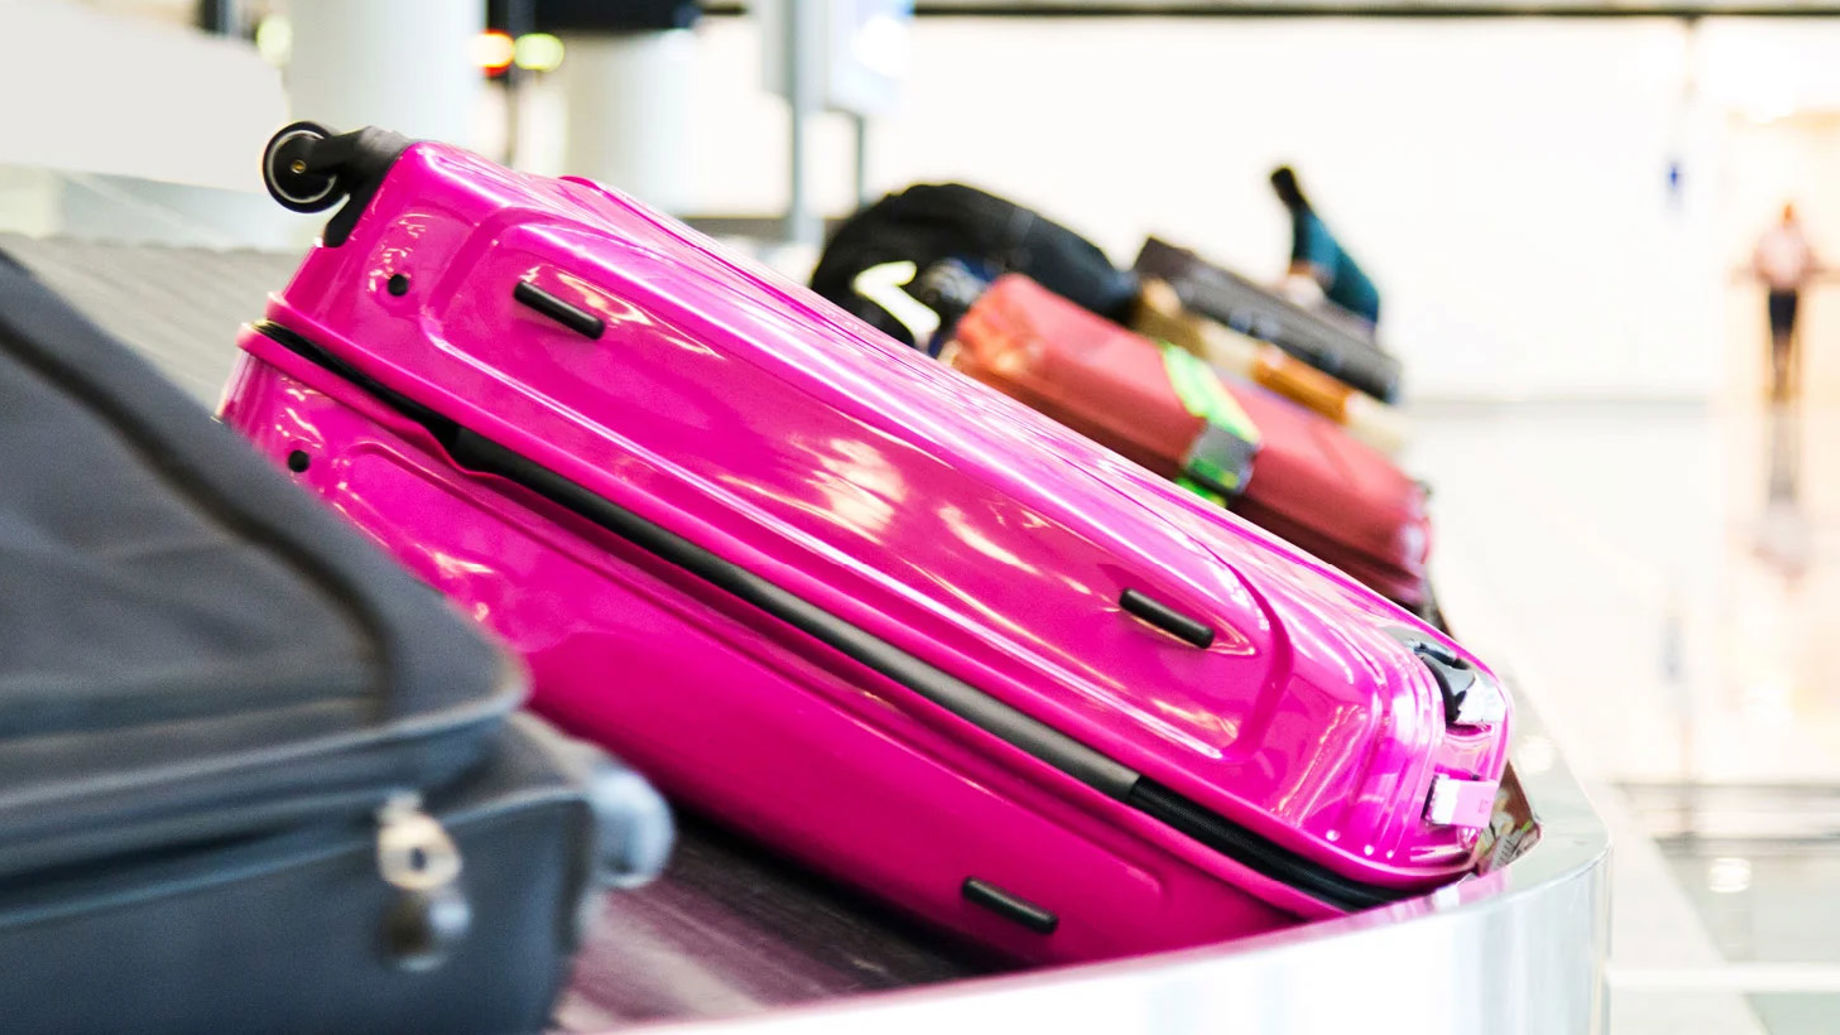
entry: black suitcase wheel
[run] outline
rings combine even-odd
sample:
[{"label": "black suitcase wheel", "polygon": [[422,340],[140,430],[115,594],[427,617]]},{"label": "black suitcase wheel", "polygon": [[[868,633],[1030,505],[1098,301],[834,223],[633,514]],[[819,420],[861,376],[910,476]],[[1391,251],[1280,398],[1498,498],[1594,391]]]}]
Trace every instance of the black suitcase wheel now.
[{"label": "black suitcase wheel", "polygon": [[262,162],[263,181],[268,192],[279,204],[292,211],[310,214],[335,207],[347,192],[341,188],[336,172],[316,172],[311,169],[311,153],[315,145],[334,136],[330,129],[310,121],[299,121],[284,127],[272,137],[264,151]]}]

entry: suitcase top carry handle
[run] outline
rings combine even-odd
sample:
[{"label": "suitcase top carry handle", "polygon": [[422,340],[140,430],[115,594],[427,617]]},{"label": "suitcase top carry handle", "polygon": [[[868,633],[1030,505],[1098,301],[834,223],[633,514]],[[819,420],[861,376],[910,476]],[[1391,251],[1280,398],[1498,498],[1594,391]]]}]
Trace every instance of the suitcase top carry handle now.
[{"label": "suitcase top carry handle", "polygon": [[349,199],[328,223],[321,239],[328,247],[342,246],[390,166],[412,143],[407,137],[371,126],[341,135],[316,122],[299,121],[282,128],[269,140],[262,157],[263,182],[271,197],[290,211],[309,213],[325,211]]}]

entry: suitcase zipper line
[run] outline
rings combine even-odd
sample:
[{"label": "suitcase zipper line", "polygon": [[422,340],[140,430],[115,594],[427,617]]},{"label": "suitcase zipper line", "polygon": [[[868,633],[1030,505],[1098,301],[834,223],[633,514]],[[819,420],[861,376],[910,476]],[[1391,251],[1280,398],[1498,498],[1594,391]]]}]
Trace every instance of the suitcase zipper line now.
[{"label": "suitcase zipper line", "polygon": [[1343,875],[1218,814],[887,641],[540,464],[379,383],[376,379],[296,332],[265,319],[253,327],[259,334],[344,380],[424,427],[462,467],[505,478],[801,631],[1047,765],[1268,878],[1340,909],[1356,910],[1418,896],[1421,891],[1372,885]]}]

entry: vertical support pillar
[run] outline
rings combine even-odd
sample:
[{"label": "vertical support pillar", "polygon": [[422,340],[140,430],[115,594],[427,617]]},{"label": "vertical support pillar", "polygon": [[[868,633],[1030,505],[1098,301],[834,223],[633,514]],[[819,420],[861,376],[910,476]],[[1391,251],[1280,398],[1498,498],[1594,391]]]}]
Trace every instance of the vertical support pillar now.
[{"label": "vertical support pillar", "polygon": [[860,113],[851,116],[854,132],[854,174],[853,178],[855,201],[859,208],[868,205],[873,199],[870,194],[868,165],[870,124],[868,116]]},{"label": "vertical support pillar", "polygon": [[789,125],[789,192],[785,220],[785,238],[792,244],[814,248],[823,244],[821,223],[811,201],[809,178],[809,129],[819,106],[819,71],[815,63],[822,59],[820,34],[823,29],[821,0],[781,0],[784,8],[783,68],[790,114]]},{"label": "vertical support pillar", "polygon": [[484,80],[470,53],[474,38],[485,29],[486,5],[478,0],[314,0],[290,5],[294,41],[286,81],[293,117],[316,120],[341,131],[372,124],[417,137],[468,145],[475,144]]},{"label": "vertical support pillar", "polygon": [[689,29],[644,30],[566,36],[566,57],[554,76],[559,80],[568,112],[564,172],[601,181],[666,211],[682,213],[690,201],[686,172],[692,165],[689,128],[696,39]]}]

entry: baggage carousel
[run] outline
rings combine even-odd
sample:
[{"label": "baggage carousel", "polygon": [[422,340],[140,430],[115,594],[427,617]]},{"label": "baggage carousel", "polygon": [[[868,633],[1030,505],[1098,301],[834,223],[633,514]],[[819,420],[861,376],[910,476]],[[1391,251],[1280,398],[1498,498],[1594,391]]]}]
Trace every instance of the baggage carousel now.
[{"label": "baggage carousel", "polygon": [[[802,1032],[1092,1030],[1113,1032],[1599,1032],[1607,1025],[1607,834],[1577,782],[1552,747],[1522,691],[1512,752],[1522,796],[1500,808],[1498,865],[1425,897],[1335,920],[1223,945],[1106,964],[1021,972],[937,935],[696,816],[680,815],[680,843],[665,875],[646,889],[608,893],[555,1019],[564,1031],[601,1031],[660,1021],[693,1022],[694,1030],[747,1032],[794,1028]],[[236,326],[260,315],[266,294],[284,284],[298,262],[295,255],[0,236],[1,248],[212,408],[235,356]],[[1529,810],[1538,834],[1525,837]]]}]

